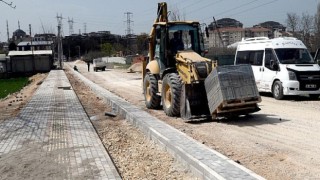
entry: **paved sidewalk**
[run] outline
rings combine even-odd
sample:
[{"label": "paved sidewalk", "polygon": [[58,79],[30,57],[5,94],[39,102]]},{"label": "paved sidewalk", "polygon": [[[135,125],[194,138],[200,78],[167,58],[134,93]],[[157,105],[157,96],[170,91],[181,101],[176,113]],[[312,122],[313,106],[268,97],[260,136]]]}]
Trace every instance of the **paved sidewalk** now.
[{"label": "paved sidewalk", "polygon": [[151,115],[150,114],[131,104],[89,80],[80,73],[73,71],[75,75],[76,75],[98,95],[99,95],[120,114],[124,116],[130,122],[137,127],[148,137],[161,146],[175,157],[175,159],[181,162],[193,172],[193,174],[197,176],[201,179],[242,179],[246,180],[265,179],[248,169],[216,151],[211,149],[195,140],[178,130]]},{"label": "paved sidewalk", "polygon": [[89,119],[71,86],[63,70],[55,70],[50,72],[48,76],[35,93],[29,102],[16,118],[7,120],[0,124],[0,171],[4,168],[11,170],[10,175],[0,174],[0,179],[81,179],[121,179],[119,174],[98,136]]}]

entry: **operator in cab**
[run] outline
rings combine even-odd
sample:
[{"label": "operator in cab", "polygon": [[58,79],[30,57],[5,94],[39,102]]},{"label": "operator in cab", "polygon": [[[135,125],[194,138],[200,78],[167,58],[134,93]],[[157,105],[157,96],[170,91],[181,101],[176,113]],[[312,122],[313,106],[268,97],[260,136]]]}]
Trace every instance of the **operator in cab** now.
[{"label": "operator in cab", "polygon": [[174,32],[174,36],[170,41],[170,48],[172,53],[175,54],[176,54],[178,50],[184,50],[184,45],[182,40],[179,31],[175,31],[177,32]]}]

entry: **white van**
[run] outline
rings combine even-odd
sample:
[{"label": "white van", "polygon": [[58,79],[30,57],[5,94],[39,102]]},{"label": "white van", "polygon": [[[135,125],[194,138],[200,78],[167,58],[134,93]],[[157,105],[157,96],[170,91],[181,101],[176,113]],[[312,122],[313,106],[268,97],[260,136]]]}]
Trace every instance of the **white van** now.
[{"label": "white van", "polygon": [[96,58],[98,59],[93,59],[93,68],[96,73],[100,68],[100,70],[105,71],[107,65],[105,61],[104,62],[102,58]]},{"label": "white van", "polygon": [[306,47],[301,41],[295,38],[287,37],[271,39],[264,37],[257,37],[243,40],[238,44],[235,60],[235,64],[251,64],[259,92],[272,92],[274,99],[281,99],[286,95],[302,95],[307,94],[312,98],[317,99],[320,94],[320,67],[311,56]]}]

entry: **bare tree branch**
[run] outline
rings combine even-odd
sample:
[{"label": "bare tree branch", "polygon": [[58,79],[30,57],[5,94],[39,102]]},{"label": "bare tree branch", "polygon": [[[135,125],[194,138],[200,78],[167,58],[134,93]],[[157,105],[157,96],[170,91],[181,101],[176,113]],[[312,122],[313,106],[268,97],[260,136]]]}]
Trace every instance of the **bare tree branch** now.
[{"label": "bare tree branch", "polygon": [[302,13],[301,21],[300,30],[302,36],[302,40],[307,47],[310,48],[311,48],[311,44],[310,39],[312,31],[314,28],[314,17],[312,16],[308,13]]},{"label": "bare tree branch", "polygon": [[320,48],[320,2],[317,7],[317,11],[314,18],[314,44],[313,51],[316,51],[317,48]]},{"label": "bare tree branch", "polygon": [[287,17],[286,21],[287,25],[292,32],[295,33],[298,28],[299,22],[300,17],[295,13],[287,13]]}]

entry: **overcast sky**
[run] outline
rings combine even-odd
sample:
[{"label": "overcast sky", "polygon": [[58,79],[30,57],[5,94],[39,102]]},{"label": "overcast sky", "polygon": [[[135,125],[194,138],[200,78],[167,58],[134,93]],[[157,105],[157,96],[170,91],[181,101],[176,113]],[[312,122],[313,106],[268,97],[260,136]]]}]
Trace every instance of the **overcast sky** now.
[{"label": "overcast sky", "polygon": [[[84,32],[86,23],[86,32],[103,31],[111,31],[112,34],[125,34],[127,26],[126,20],[127,20],[126,12],[132,13],[130,17],[132,22],[131,25],[134,34],[149,33],[152,24],[156,16],[157,3],[162,1],[154,0],[54,0],[0,0],[0,41],[6,41],[7,37],[6,20],[8,20],[10,36],[12,36],[12,32],[18,29],[18,21],[20,21],[20,28],[29,34],[29,24],[32,24],[32,34],[39,33],[43,33],[43,30],[57,33],[57,14],[62,15],[64,35],[69,35],[68,17],[74,21],[73,28],[75,33]],[[178,11],[181,15],[185,16],[187,20],[194,20],[209,24],[212,20],[212,15],[217,19],[228,17],[235,19],[243,23],[245,27],[250,27],[256,24],[270,20],[279,22],[285,25],[286,13],[293,12],[301,16],[303,12],[315,15],[317,6],[320,0],[168,0],[168,10]],[[17,8],[13,9],[1,1],[11,2]]]}]

